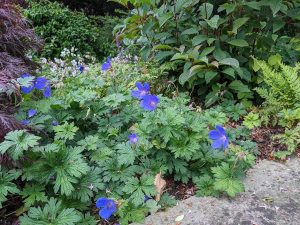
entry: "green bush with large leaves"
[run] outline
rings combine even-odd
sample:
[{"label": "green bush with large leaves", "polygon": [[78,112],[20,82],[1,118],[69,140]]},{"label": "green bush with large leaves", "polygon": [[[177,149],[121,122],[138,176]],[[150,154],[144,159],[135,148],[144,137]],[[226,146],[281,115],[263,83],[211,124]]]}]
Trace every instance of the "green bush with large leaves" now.
[{"label": "green bush with large leaves", "polygon": [[261,59],[277,60],[280,56],[286,64],[294,64],[300,56],[300,38],[299,34],[300,16],[300,1],[292,0],[285,1],[279,0],[258,0],[254,1],[246,0],[222,1],[211,0],[207,1],[195,0],[168,0],[164,1],[150,0],[113,0],[124,5],[131,4],[135,7],[123,24],[115,28],[121,33],[124,43],[130,47],[137,46],[141,48],[141,54],[144,59],[153,58],[161,62],[176,60],[181,62],[177,78],[180,84],[189,86],[195,92],[205,100],[205,105],[210,106],[223,98],[232,99],[239,99],[248,105],[253,97],[252,88],[259,78],[253,73],[251,55]]}]

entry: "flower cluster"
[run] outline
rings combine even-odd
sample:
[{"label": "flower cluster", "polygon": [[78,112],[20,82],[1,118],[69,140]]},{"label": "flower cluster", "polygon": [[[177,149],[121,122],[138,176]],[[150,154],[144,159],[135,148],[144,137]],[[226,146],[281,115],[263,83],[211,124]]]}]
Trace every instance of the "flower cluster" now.
[{"label": "flower cluster", "polygon": [[42,91],[43,91],[43,95],[46,99],[47,98],[51,97],[51,91],[50,82],[44,77],[38,77],[36,78],[28,74],[24,74],[20,77],[23,78],[32,78],[33,82],[28,86],[21,86],[21,90],[24,94],[28,94],[35,89]]},{"label": "flower cluster", "polygon": [[160,100],[159,99],[156,95],[153,95],[149,94],[150,90],[150,87],[148,83],[146,82],[145,81],[144,86],[141,82],[137,82],[136,85],[136,86],[138,90],[133,90],[131,91],[132,97],[136,98],[140,100],[140,105],[144,110],[149,111],[154,111],[157,107],[158,104]]}]

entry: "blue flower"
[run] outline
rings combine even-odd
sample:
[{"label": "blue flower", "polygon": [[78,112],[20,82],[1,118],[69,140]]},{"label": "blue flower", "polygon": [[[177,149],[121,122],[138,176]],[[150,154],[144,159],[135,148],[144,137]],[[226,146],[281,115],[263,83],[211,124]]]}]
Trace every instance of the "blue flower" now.
[{"label": "blue flower", "polygon": [[41,90],[45,89],[46,85],[47,87],[48,81],[45,77],[37,77],[34,83],[34,87],[39,90]]},{"label": "blue flower", "polygon": [[132,94],[133,97],[139,99],[143,99],[143,97],[149,93],[150,89],[150,87],[148,83],[146,82],[145,81],[144,85],[140,82],[138,82],[135,84],[138,89],[139,90],[132,90],[131,94]]},{"label": "blue flower", "polygon": [[28,118],[30,118],[34,116],[35,114],[36,116],[37,110],[33,109],[29,109],[28,112]]},{"label": "blue flower", "polygon": [[100,217],[107,220],[108,219],[117,211],[117,208],[115,203],[112,199],[104,198],[106,197],[102,197],[97,200],[96,205],[97,208],[100,209],[99,214]]},{"label": "blue flower", "polygon": [[215,140],[214,141],[211,146],[215,149],[222,148],[225,150],[228,146],[229,142],[228,135],[227,137],[226,132],[222,126],[218,125],[216,126],[216,130],[213,130],[209,132],[209,138],[213,140]]},{"label": "blue flower", "polygon": [[22,120],[21,123],[24,125],[29,125],[30,124],[30,120],[24,119],[26,120]]},{"label": "blue flower", "polygon": [[142,100],[140,104],[141,107],[148,111],[152,111],[156,109],[159,102],[159,98],[157,96],[148,94],[149,95],[145,95]]},{"label": "blue flower", "polygon": [[50,85],[47,85],[43,92],[43,96],[46,98],[52,97],[51,96],[51,89]]},{"label": "blue flower", "polygon": [[111,67],[111,62],[109,57],[108,57],[106,62],[102,64],[102,71],[106,71],[110,69]]},{"label": "blue flower", "polygon": [[131,144],[136,144],[137,143],[139,138],[138,138],[137,134],[133,133],[127,137],[129,138]]},{"label": "blue flower", "polygon": [[82,73],[84,70],[84,66],[80,65],[79,67],[79,71]]},{"label": "blue flower", "polygon": [[[27,87],[23,86],[21,88],[21,92],[23,92],[25,94],[29,94],[34,88],[34,84],[31,84],[31,85]],[[34,78],[34,77],[28,74],[25,74],[21,75],[21,78],[25,78],[30,77]]]},{"label": "blue flower", "polygon": [[58,126],[59,125],[58,121],[52,121],[51,125],[52,123],[52,126]]}]

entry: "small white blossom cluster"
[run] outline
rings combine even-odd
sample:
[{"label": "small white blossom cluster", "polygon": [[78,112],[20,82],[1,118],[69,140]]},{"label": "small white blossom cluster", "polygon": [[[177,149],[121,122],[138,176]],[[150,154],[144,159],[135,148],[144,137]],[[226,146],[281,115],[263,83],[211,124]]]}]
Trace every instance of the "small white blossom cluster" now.
[{"label": "small white blossom cluster", "polygon": [[115,63],[119,63],[123,64],[130,63],[137,63],[139,59],[138,56],[134,56],[130,54],[125,55],[124,52],[121,51],[117,56],[111,59],[112,62]]},{"label": "small white blossom cluster", "polygon": [[42,66],[42,71],[39,72],[43,72],[47,73],[47,77],[51,79],[51,83],[57,88],[62,87],[63,83],[63,80],[68,77],[73,77],[77,76],[82,73],[88,73],[90,69],[89,65],[84,63],[84,59],[88,59],[91,61],[96,61],[96,59],[88,55],[86,55],[83,57],[76,53],[77,49],[72,47],[69,51],[69,49],[64,49],[62,53],[60,54],[61,58],[55,58],[52,60],[47,60],[46,58],[42,58],[41,57],[40,62]]}]

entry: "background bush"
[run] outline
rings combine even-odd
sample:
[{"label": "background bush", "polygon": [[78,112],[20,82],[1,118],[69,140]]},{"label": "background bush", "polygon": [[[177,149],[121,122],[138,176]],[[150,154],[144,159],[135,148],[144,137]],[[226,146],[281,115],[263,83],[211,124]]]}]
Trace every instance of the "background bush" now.
[{"label": "background bush", "polygon": [[[119,29],[124,42],[128,46],[139,46],[141,55],[145,59],[153,58],[158,61],[163,62],[176,60],[182,62],[178,70],[177,80],[203,99],[206,106],[210,106],[220,100],[225,99],[238,99],[249,105],[249,99],[254,99],[252,88],[260,80],[252,70],[252,61],[250,57],[252,55],[261,59],[267,59],[272,56],[271,61],[276,61],[280,57],[285,63],[294,64],[299,59],[300,53],[299,23],[300,17],[300,1],[291,0],[287,1],[275,0],[235,1],[201,1],[197,0],[177,1],[170,0],[164,1],[144,1],[135,0],[131,1],[135,8]],[[129,0],[119,0],[120,4],[127,5]]]},{"label": "background bush", "polygon": [[29,7],[23,11],[26,16],[32,23],[37,34],[41,36],[45,41],[44,51],[43,51],[42,56],[49,58],[59,57],[60,54],[64,48],[70,49],[74,46],[83,55],[88,54],[102,58],[110,55],[114,55],[116,51],[116,46],[114,43],[114,38],[112,34],[113,27],[120,21],[120,18],[107,16],[101,17],[88,17],[82,12],[73,11],[59,3],[46,0],[39,1],[29,0]]},{"label": "background bush", "polygon": [[125,8],[118,4],[112,1],[106,0],[83,0],[85,1],[79,0],[50,0],[53,1],[61,2],[68,6],[73,10],[82,10],[89,15],[103,15],[101,16],[108,15],[116,15],[116,9],[124,10]]}]

